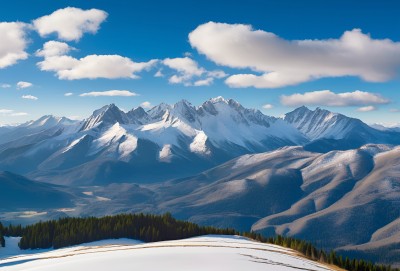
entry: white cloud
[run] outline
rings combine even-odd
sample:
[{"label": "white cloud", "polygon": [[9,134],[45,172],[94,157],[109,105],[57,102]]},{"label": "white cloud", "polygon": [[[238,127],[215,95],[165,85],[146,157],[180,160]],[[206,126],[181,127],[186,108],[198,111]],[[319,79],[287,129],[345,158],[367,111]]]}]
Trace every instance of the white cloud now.
[{"label": "white cloud", "polygon": [[76,48],[70,47],[67,43],[56,41],[48,41],[43,45],[43,49],[37,50],[35,54],[36,56],[49,57],[65,55]]},{"label": "white cloud", "polygon": [[201,76],[205,71],[204,69],[199,67],[196,61],[195,61],[188,57],[183,57],[185,58],[170,58],[164,59],[163,64],[167,66],[172,69],[176,70],[183,76],[191,78],[193,76]]},{"label": "white cloud", "polygon": [[[173,84],[177,84],[182,83],[186,80],[187,80],[189,79],[185,79],[183,76],[174,75],[172,76],[168,79],[169,83]],[[190,85],[188,82],[187,85]]]},{"label": "white cloud", "polygon": [[329,90],[323,90],[319,91],[307,92],[303,94],[297,93],[288,96],[282,95],[280,100],[283,105],[290,106],[313,105],[334,106],[338,107],[345,106],[358,106],[376,104],[386,104],[390,102],[389,100],[377,94],[357,90],[353,92],[335,93]]},{"label": "white cloud", "polygon": [[107,91],[99,91],[84,93],[79,95],[79,96],[84,97],[88,96],[92,97],[107,96],[122,96],[126,97],[131,96],[138,96],[138,94],[127,90],[109,90]]},{"label": "white cloud", "polygon": [[20,97],[24,99],[34,100],[38,100],[39,99],[35,96],[31,95],[24,95]]},{"label": "white cloud", "polygon": [[[178,73],[171,76],[168,81],[172,84],[183,84],[186,86],[207,86],[213,83],[213,78],[222,78],[227,76],[226,73],[220,70],[209,71],[199,66],[197,62],[187,56],[182,58],[170,58],[164,59],[162,63],[166,66],[178,72]],[[200,79],[201,76],[206,76],[206,78]],[[197,79],[193,84],[193,79],[197,78]]]},{"label": "white cloud", "polygon": [[214,78],[210,77],[207,78],[202,80],[195,81],[193,85],[196,86],[208,86],[212,84],[214,80]]},{"label": "white cloud", "polygon": [[54,71],[59,79],[71,80],[82,79],[88,79],[105,78],[109,79],[124,78],[139,78],[135,73],[151,68],[158,60],[151,60],[147,62],[133,62],[131,59],[117,55],[91,55],[78,59],[69,56],[63,55],[61,56],[46,57],[42,62],[36,63],[42,71]]},{"label": "white cloud", "polygon": [[249,87],[262,88],[276,88],[291,85],[296,85],[311,79],[308,75],[305,75],[300,73],[291,75],[282,73],[275,72],[271,72],[266,74],[261,75],[247,74],[239,74],[233,75],[229,77],[224,81],[229,86],[233,88]]},{"label": "white cloud", "polygon": [[261,107],[264,109],[268,109],[266,110],[271,109],[273,108],[273,105],[271,104],[266,104]]},{"label": "white cloud", "polygon": [[232,75],[225,80],[230,87],[244,87],[273,88],[294,85],[320,78],[327,77],[356,76],[370,82],[383,82],[395,77],[400,65],[400,43],[387,39],[374,39],[357,29],[346,31],[339,39],[313,40],[286,40],[272,33],[261,30],[254,30],[250,25],[236,24],[229,24],[210,22],[199,26],[189,34],[189,40],[192,46],[217,64],[233,68],[250,69],[253,73]]},{"label": "white cloud", "polygon": [[374,106],[364,106],[366,107],[361,107],[356,110],[359,112],[368,112],[377,110],[378,109]]},{"label": "white cloud", "polygon": [[207,75],[212,77],[214,78],[218,78],[220,79],[225,77],[229,75],[224,72],[225,71],[219,70],[215,70],[213,71],[207,71]]},{"label": "white cloud", "polygon": [[0,84],[0,87],[3,88],[10,88],[11,86],[12,85],[8,84],[2,83],[4,84]]},{"label": "white cloud", "polygon": [[400,112],[400,109],[394,108],[393,108],[388,111],[394,113]]},{"label": "white cloud", "polygon": [[164,74],[163,74],[161,69],[157,71],[154,75],[154,77],[164,77]]},{"label": "white cloud", "polygon": [[150,102],[146,101],[142,103],[141,102],[140,107],[147,109],[151,108],[152,106]]},{"label": "white cloud", "polygon": [[84,33],[90,33],[95,34],[98,30],[101,23],[107,18],[108,14],[104,11],[96,9],[84,10],[72,7],[69,7],[57,10],[51,14],[39,18],[33,21],[33,25],[41,37],[44,37],[53,33],[57,33],[59,39],[70,41],[76,41],[80,40]]},{"label": "white cloud", "polygon": [[17,89],[23,89],[28,88],[33,86],[33,84],[32,83],[23,81],[19,81],[17,84]]},{"label": "white cloud", "polygon": [[17,117],[20,116],[25,116],[30,115],[28,113],[24,112],[13,112],[15,113],[11,113],[9,116]]},{"label": "white cloud", "polygon": [[28,54],[25,50],[27,46],[28,41],[25,35],[26,24],[17,22],[0,22],[0,69],[16,64],[19,60],[23,60],[28,58]]},{"label": "white cloud", "polygon": [[72,96],[74,94],[71,92],[67,92],[69,93],[65,93],[64,96],[69,97],[67,96]]},{"label": "white cloud", "polygon": [[20,116],[24,116],[28,115],[27,113],[23,112],[17,112],[13,110],[7,109],[0,109],[0,115],[7,116],[15,117]]}]

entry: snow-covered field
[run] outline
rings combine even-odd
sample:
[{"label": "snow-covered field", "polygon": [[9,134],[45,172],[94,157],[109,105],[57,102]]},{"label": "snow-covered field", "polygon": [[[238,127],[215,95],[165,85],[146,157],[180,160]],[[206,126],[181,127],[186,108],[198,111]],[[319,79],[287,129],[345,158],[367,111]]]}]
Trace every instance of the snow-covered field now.
[{"label": "snow-covered field", "polygon": [[146,271],[155,270],[172,270],[177,271],[200,270],[204,271],[217,270],[247,270],[251,271],[264,270],[280,271],[287,270],[311,270],[320,271],[333,270],[326,266],[306,259],[291,250],[272,245],[255,242],[242,237],[234,236],[204,236],[200,237],[181,240],[150,243],[142,243],[138,241],[125,239],[107,240],[56,250],[19,251],[16,245],[18,240],[7,238],[9,247],[0,248],[0,270],[22,270],[26,271],[35,270],[45,271],[49,270],[64,271],[94,270],[98,271],[105,270],[141,270]]}]

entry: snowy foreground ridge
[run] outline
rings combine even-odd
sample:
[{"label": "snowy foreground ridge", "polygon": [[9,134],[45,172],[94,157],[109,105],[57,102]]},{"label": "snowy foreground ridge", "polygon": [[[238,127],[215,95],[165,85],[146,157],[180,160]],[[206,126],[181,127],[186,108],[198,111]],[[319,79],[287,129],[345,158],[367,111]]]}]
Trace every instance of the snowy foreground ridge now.
[{"label": "snowy foreground ridge", "polygon": [[280,271],[289,270],[309,270],[320,271],[335,270],[321,264],[306,259],[291,250],[272,245],[255,242],[242,237],[234,236],[204,236],[200,237],[181,240],[150,243],[145,244],[138,241],[125,239],[101,241],[57,250],[52,250],[26,255],[19,254],[11,256],[15,251],[15,247],[0,248],[0,270],[22,270],[26,271],[35,270],[45,271],[50,270],[65,271],[94,270],[98,271],[107,270],[144,270],[148,271],[169,270],[180,270],[184,271],[191,270],[219,270],[249,270],[253,271],[262,270]]}]

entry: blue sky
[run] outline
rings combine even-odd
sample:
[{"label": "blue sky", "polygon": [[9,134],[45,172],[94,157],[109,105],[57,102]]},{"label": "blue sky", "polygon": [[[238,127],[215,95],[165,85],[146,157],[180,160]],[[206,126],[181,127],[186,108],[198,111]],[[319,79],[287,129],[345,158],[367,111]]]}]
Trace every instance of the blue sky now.
[{"label": "blue sky", "polygon": [[[145,102],[146,107],[162,102],[173,103],[185,98],[197,106],[210,97],[222,96],[235,99],[247,107],[260,109],[265,114],[279,116],[303,104],[313,108],[318,106],[361,119],[367,122],[399,123],[400,95],[399,87],[400,61],[400,38],[398,29],[400,5],[397,1],[188,1],[102,1],[98,0],[82,1],[44,0],[28,1],[17,0],[4,2],[0,11],[0,38],[16,34],[0,45],[0,124],[22,122],[48,114],[73,117],[88,117],[94,109],[113,102],[126,111]],[[159,70],[163,77],[154,76]],[[15,62],[9,59],[17,54]],[[11,22],[19,22],[24,24],[8,24]],[[48,50],[42,48],[47,42]]]}]

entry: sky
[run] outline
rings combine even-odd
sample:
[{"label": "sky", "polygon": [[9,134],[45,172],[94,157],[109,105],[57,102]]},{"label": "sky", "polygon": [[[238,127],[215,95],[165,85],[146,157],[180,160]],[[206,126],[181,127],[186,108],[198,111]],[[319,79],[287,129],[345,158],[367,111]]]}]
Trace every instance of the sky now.
[{"label": "sky", "polygon": [[219,0],[186,1],[70,0],[15,0],[2,3],[0,11],[0,124],[20,123],[49,114],[79,119],[88,117],[94,110],[113,102],[124,111],[140,106],[150,108],[162,102],[172,104],[184,98],[194,105],[199,105],[208,99],[219,96],[236,100],[245,107],[258,109],[267,115],[280,116],[302,105],[312,109],[319,107],[360,119],[368,123],[400,123],[400,15],[400,2],[394,0],[372,1],[262,0],[231,1]]}]

